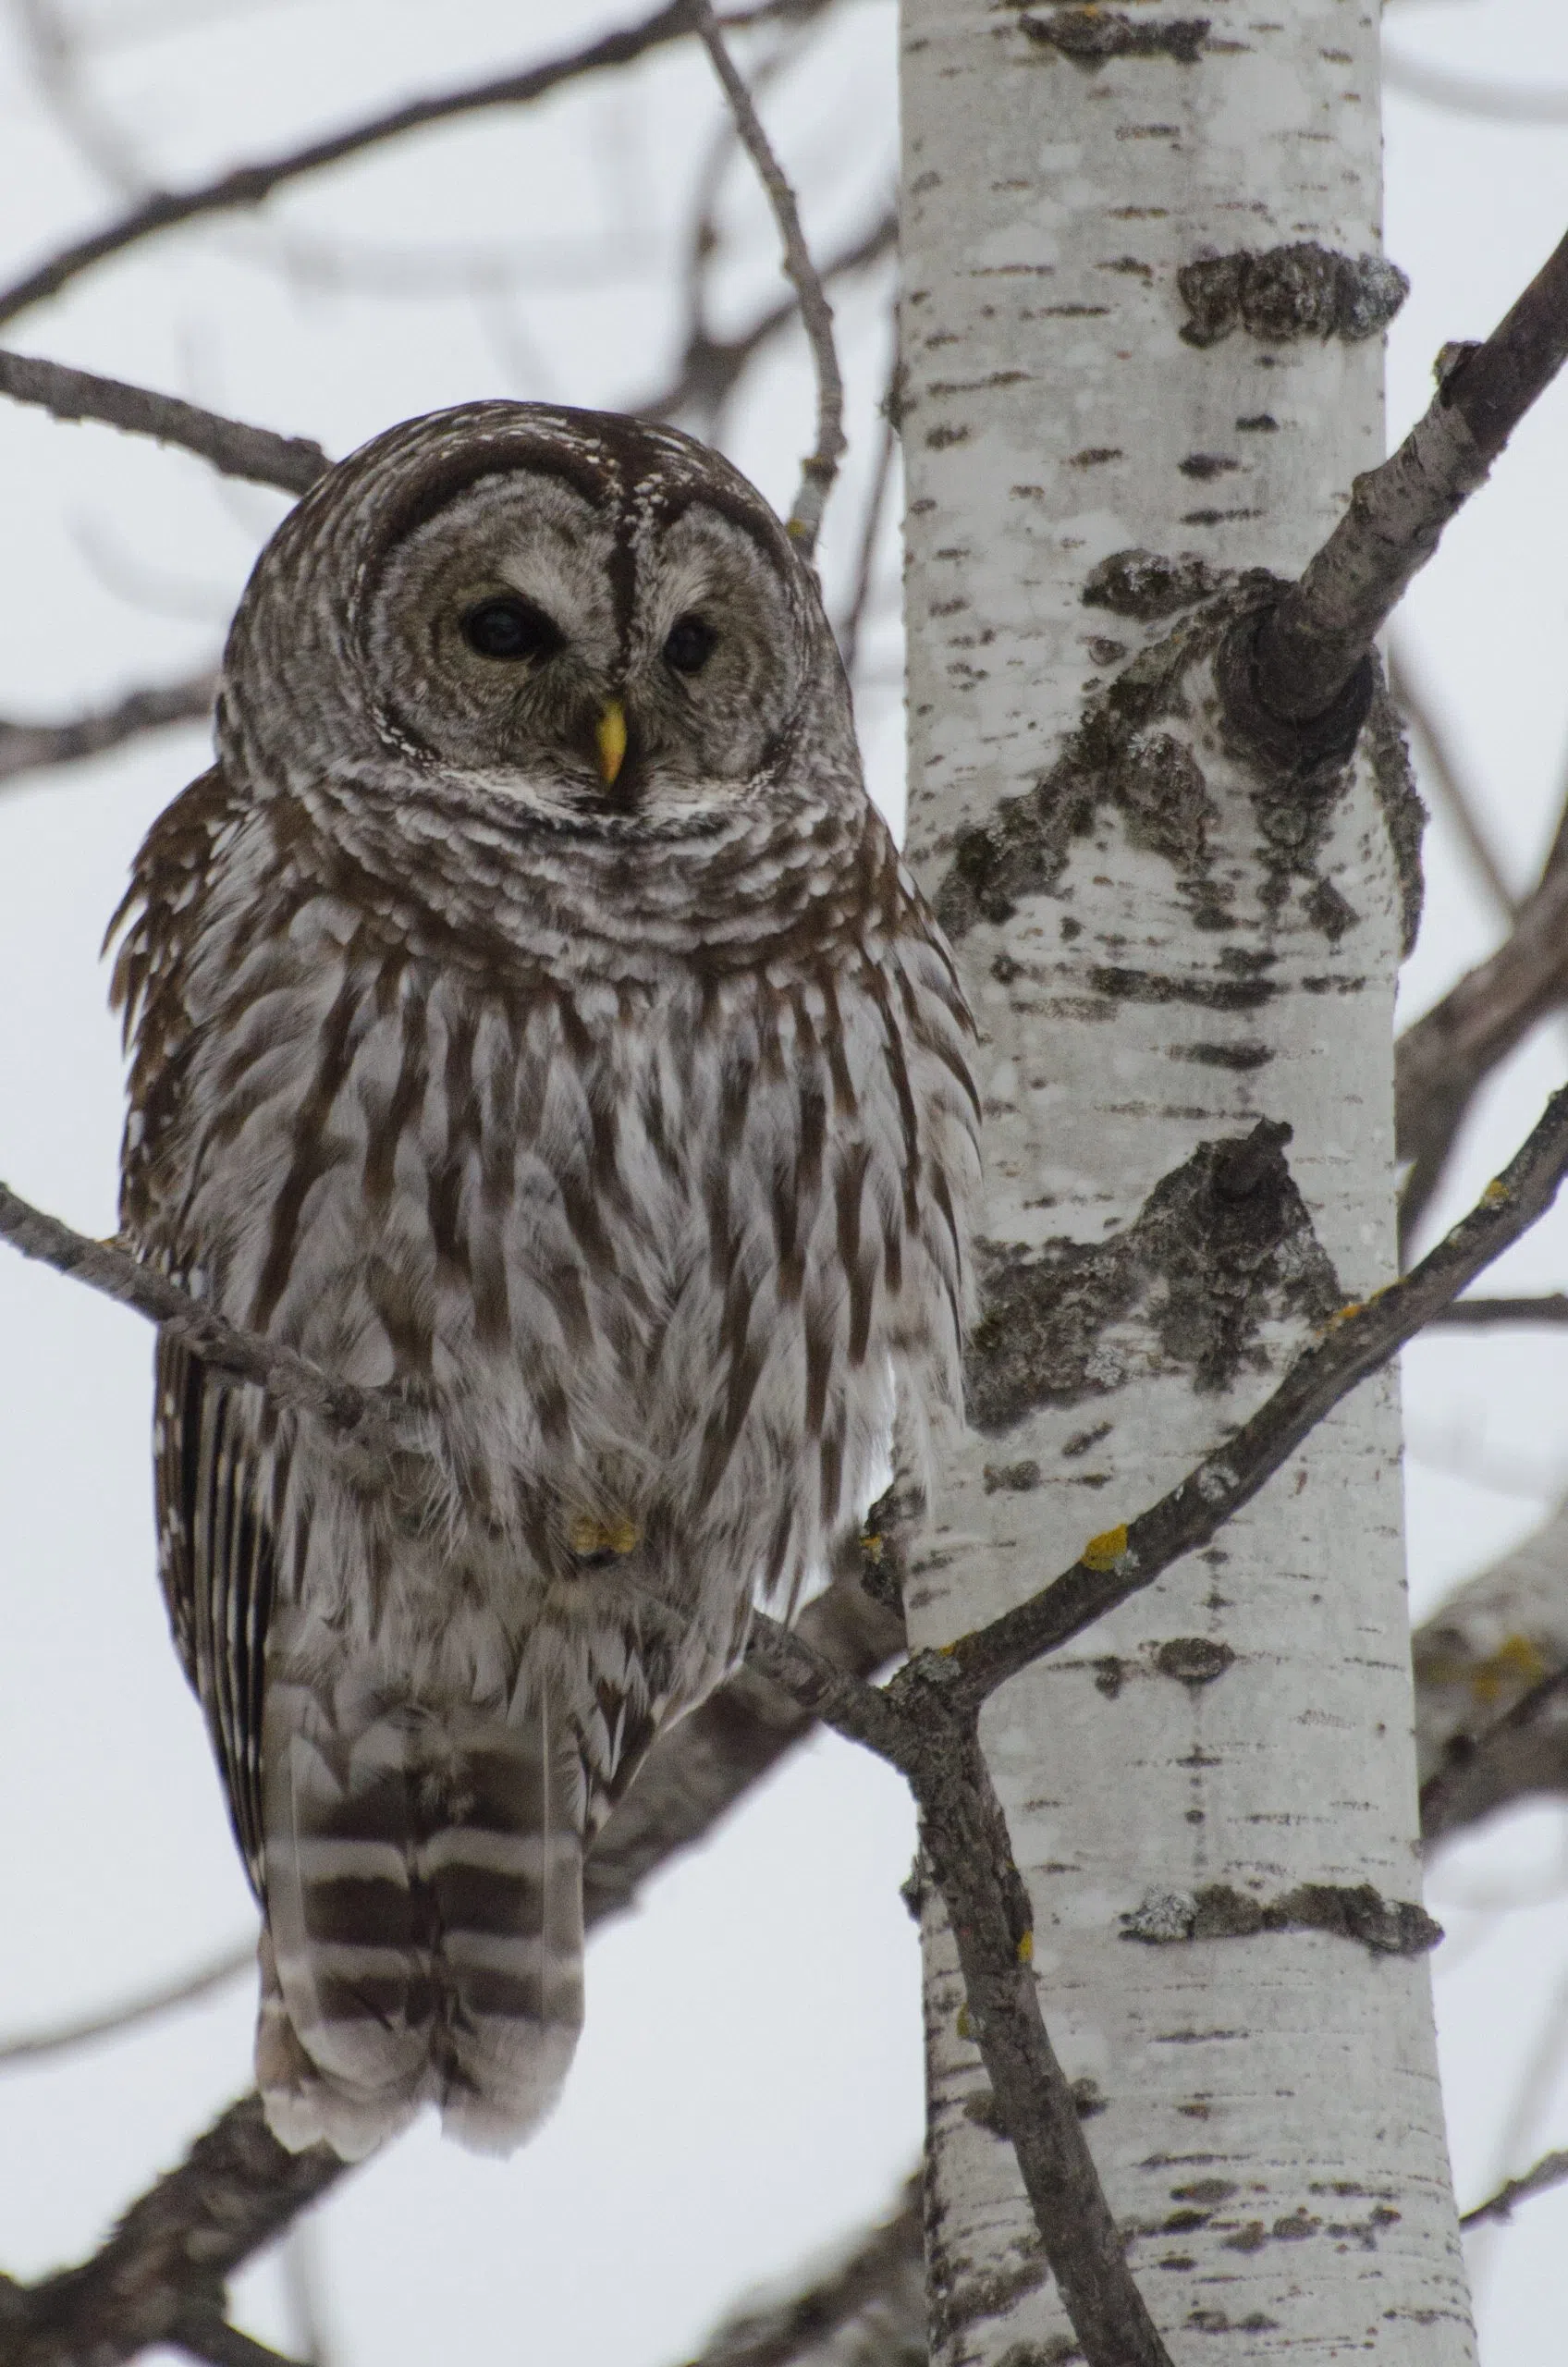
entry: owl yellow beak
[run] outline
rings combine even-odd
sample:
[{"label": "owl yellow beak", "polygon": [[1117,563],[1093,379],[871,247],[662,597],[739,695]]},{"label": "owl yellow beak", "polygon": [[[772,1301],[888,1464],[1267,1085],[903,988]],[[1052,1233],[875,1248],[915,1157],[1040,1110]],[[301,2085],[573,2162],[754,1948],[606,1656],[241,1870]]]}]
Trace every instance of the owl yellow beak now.
[{"label": "owl yellow beak", "polygon": [[623,706],[620,701],[612,699],[606,703],[596,726],[595,735],[601,772],[606,786],[614,786],[623,763],[628,742],[628,729]]}]

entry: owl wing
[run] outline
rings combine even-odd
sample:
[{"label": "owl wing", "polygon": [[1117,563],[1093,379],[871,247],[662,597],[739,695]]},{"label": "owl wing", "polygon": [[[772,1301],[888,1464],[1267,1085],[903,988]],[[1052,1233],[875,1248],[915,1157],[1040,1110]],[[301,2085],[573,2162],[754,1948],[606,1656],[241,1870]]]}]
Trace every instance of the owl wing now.
[{"label": "owl wing", "polygon": [[161,1580],[178,1650],[202,1709],[224,1779],[233,1830],[258,1897],[263,1884],[261,1737],[266,1633],[274,1592],[276,1556],[270,1504],[280,1476],[276,1443],[258,1449],[252,1426],[241,1420],[238,1392],[211,1377],[195,1355],[176,1341],[160,1338],[155,1370],[154,1481]]}]

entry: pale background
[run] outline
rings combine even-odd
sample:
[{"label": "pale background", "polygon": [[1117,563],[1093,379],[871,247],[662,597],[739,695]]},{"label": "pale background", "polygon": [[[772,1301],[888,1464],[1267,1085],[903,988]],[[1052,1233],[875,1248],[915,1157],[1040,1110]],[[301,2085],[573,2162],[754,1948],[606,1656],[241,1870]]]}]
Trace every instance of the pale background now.
[{"label": "pale background", "polygon": [[[918,2150],[921,2119],[917,1948],[898,1895],[913,1833],[899,1780],[830,1737],[791,1762],[702,1855],[677,1867],[591,1949],[588,2031],[560,2114],[509,2165],[473,2161],[421,2129],[353,2177],[310,2224],[335,2367],[406,2367],[436,2359],[652,2367],[687,2356],[733,2298],[882,2211]],[[8,341],[348,449],[397,417],[486,394],[627,406],[662,385],[679,347],[685,205],[721,119],[706,64],[687,50],[529,109],[482,115],[288,188],[256,219],[223,218],[153,242],[23,319]],[[146,1443],[150,1341],[141,1324],[0,1249],[0,2040],[156,1983],[239,1938],[251,1916],[199,1721],[169,1648],[153,1572]],[[124,148],[174,187],[396,101],[562,50],[632,10],[549,0],[59,0],[80,67],[75,137],[41,93],[20,6],[0,10],[0,278],[104,217],[119,202],[82,151]],[[49,717],[204,662],[284,497],[220,482],[192,460],[0,403],[0,715]],[[0,791],[0,1176],[91,1233],[112,1228],[121,1077],[98,945],[147,823],[206,758],[194,730]],[[1387,246],[1415,283],[1390,345],[1390,431],[1424,409],[1439,344],[1486,333],[1568,226],[1568,18],[1558,0],[1400,0],[1387,11],[1390,55],[1565,96],[1562,128],[1478,122],[1390,91]],[[1404,605],[1405,643],[1476,787],[1510,881],[1523,889],[1554,828],[1568,754],[1568,383],[1547,396]],[[1545,1807],[1504,1819],[1444,1859],[1430,1895],[1452,1936],[1434,1958],[1452,2144],[1464,2204],[1568,2134],[1568,1815]],[[251,1993],[243,1982],[167,2023],[0,2079],[0,2265],[25,2277],[76,2257],[248,2080]],[[1568,1333],[1434,1339],[1405,1358],[1414,1610],[1528,1531],[1568,1487]],[[862,226],[891,186],[896,154],[891,0],[844,0],[804,75],[781,72],[766,104],[820,250]],[[1558,2367],[1568,2283],[1568,2191],[1473,2244],[1488,2367]],[[888,267],[839,297],[854,447],[821,554],[831,603],[843,606],[888,359]],[[781,507],[809,435],[810,384],[798,344],[785,339],[752,375],[721,440]],[[1497,926],[1439,819],[1429,837],[1427,918],[1405,982],[1411,1017],[1495,943]],[[1484,1094],[1437,1221],[1472,1198],[1568,1070],[1568,1022],[1553,1021]],[[875,791],[895,817],[901,804],[895,502],[857,698]],[[773,232],[743,170],[730,169],[718,294],[728,329],[775,299]],[[1568,1288],[1568,1216],[1555,1217],[1498,1269],[1499,1289]],[[263,2262],[241,2281],[237,2314],[266,2339],[300,2340],[278,2266]]]}]

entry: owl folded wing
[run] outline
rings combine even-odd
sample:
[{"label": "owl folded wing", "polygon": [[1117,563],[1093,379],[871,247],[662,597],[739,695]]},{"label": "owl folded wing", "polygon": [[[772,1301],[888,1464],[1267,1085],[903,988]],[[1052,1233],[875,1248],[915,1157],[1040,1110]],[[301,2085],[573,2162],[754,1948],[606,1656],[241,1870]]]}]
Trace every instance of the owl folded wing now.
[{"label": "owl folded wing", "polygon": [[241,1420],[238,1392],[211,1376],[191,1351],[165,1336],[156,1350],[154,1464],[160,1574],[172,1629],[185,1671],[201,1702],[224,1775],[232,1826],[258,1897],[263,1889],[261,1774],[262,1709],[266,1634],[274,1590],[275,1544],[268,1500],[278,1478],[276,1445],[259,1455],[252,1428]]}]

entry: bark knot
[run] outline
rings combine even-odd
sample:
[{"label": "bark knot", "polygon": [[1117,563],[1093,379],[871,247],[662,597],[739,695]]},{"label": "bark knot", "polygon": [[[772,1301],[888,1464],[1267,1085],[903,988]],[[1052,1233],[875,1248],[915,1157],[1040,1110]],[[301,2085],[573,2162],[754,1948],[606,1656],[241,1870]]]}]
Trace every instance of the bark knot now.
[{"label": "bark knot", "polygon": [[[984,1309],[972,1337],[967,1380],[970,1420],[983,1433],[1005,1431],[1041,1404],[1072,1403],[1118,1388],[1134,1359],[1146,1367],[1186,1368],[1203,1392],[1227,1389],[1243,1367],[1267,1368],[1258,1335],[1263,1323],[1294,1318],[1319,1323],[1343,1300],[1337,1275],[1318,1242],[1284,1155],[1290,1127],[1264,1118],[1246,1136],[1200,1143],[1191,1157],[1157,1184],[1131,1225],[1099,1244],[1056,1239],[1035,1251],[992,1244],[979,1245]],[[1107,1332],[1138,1319],[1145,1336],[1113,1343]]]}]

